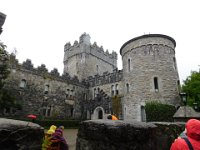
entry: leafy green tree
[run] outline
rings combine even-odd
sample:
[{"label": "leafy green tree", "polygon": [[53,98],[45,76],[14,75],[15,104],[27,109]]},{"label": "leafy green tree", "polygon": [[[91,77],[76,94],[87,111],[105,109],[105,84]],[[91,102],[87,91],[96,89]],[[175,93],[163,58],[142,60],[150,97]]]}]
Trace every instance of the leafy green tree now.
[{"label": "leafy green tree", "polygon": [[9,67],[9,56],[6,50],[5,51],[6,45],[4,45],[1,41],[0,43],[0,90],[1,90],[4,84],[5,79],[6,79],[10,72],[9,69],[8,65]]},{"label": "leafy green tree", "polygon": [[8,110],[12,107],[16,107],[18,104],[17,105],[15,99],[12,95],[12,93],[11,93],[7,90],[3,88],[5,81],[5,80],[8,76],[10,72],[9,69],[9,56],[6,50],[5,51],[6,46],[1,42],[0,43],[0,113],[2,113],[5,111],[3,110]]},{"label": "leafy green tree", "polygon": [[188,104],[191,105],[195,102],[199,104],[200,104],[200,72],[193,71],[192,73],[191,71],[191,75],[186,78],[187,79],[183,81],[182,90],[184,92],[188,94]]}]

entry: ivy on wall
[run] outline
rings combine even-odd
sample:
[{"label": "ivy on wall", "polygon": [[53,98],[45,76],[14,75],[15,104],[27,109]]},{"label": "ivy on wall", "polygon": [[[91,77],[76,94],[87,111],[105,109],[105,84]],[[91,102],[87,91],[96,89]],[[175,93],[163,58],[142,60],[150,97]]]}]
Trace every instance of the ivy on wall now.
[{"label": "ivy on wall", "polygon": [[120,114],[122,114],[122,109],[121,100],[121,96],[120,95],[116,95],[112,97],[112,114],[119,118]]}]

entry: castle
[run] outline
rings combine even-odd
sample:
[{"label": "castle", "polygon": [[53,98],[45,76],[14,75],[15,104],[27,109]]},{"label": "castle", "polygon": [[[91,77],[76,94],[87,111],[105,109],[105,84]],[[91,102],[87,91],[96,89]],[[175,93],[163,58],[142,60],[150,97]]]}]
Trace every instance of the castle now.
[{"label": "castle", "polygon": [[20,64],[13,53],[10,57],[11,67],[11,72],[7,80],[5,87],[11,91],[15,96],[22,109],[18,110],[4,110],[5,114],[12,115],[24,116],[31,113],[35,114],[42,118],[45,117],[64,119],[101,119],[105,118],[107,114],[113,113],[123,120],[130,119],[141,121],[145,121],[145,103],[154,100],[173,105],[178,106],[180,102],[179,93],[180,84],[176,61],[175,52],[176,43],[174,39],[168,36],[159,34],[149,34],[140,36],[132,39],[123,44],[119,51],[122,57],[123,70],[118,70],[117,65],[117,52],[110,53],[97,45],[96,42],[90,44],[90,36],[85,33],[80,36],[79,40],[72,43],[66,43],[64,47],[64,68],[63,75],[60,75],[56,69],[48,72],[44,64],[35,69],[30,59]]}]

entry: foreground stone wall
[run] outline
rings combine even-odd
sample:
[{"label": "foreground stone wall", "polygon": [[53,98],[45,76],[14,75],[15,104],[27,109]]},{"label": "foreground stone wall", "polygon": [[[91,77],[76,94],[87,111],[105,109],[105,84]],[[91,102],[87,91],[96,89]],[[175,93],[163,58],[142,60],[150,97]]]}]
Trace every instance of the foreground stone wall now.
[{"label": "foreground stone wall", "polygon": [[15,120],[9,119],[0,118],[0,149],[3,150],[40,150],[41,148],[43,138],[44,134],[44,129],[40,126],[34,123],[22,121]]},{"label": "foreground stone wall", "polygon": [[123,121],[119,120],[115,121],[109,120],[92,120],[86,121],[81,123],[78,133],[77,137],[76,150],[169,150],[172,143],[176,137],[180,134],[183,129],[183,124],[167,123],[150,123],[131,121]]}]

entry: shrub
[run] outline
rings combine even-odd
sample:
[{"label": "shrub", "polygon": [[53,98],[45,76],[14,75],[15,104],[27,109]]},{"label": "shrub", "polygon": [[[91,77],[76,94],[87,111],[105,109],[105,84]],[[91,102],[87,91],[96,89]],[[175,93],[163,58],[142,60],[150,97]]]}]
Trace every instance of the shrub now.
[{"label": "shrub", "polygon": [[146,118],[148,122],[151,121],[161,121],[172,122],[173,120],[173,115],[175,114],[176,110],[175,106],[166,104],[163,104],[157,101],[150,101],[152,102],[147,102],[145,108],[146,114]]},{"label": "shrub", "polygon": [[81,121],[79,120],[37,120],[36,118],[35,123],[36,123],[45,128],[48,128],[52,125],[56,125],[58,127],[62,125],[63,126],[66,128],[78,128]]}]

